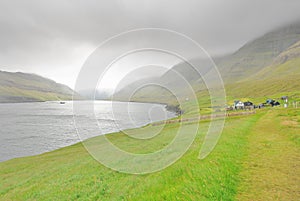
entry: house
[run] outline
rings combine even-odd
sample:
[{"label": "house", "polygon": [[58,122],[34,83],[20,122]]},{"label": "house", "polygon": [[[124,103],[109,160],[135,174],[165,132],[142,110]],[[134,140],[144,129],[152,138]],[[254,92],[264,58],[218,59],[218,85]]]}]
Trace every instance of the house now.
[{"label": "house", "polygon": [[236,100],[238,101],[234,101],[234,103],[233,107],[236,109],[244,109],[244,103],[242,101]]},{"label": "house", "polygon": [[259,109],[260,109],[266,106],[264,105],[266,104],[262,103],[257,106]]},{"label": "house", "polygon": [[277,106],[281,105],[280,104],[279,102],[272,99],[268,99],[266,102],[266,104],[268,104],[272,106],[272,107]]},{"label": "house", "polygon": [[252,106],[255,105],[251,102],[250,101],[246,101],[245,103],[244,101],[244,106]]},{"label": "house", "polygon": [[277,101],[275,101],[271,103],[271,105],[272,107],[277,106],[279,106],[281,104]]},{"label": "house", "polygon": [[272,99],[267,99],[266,102],[266,104],[270,104],[275,101]]},{"label": "house", "polygon": [[244,108],[247,109],[253,110],[254,108],[254,104],[252,102],[248,101],[247,101],[245,102],[244,103]]}]

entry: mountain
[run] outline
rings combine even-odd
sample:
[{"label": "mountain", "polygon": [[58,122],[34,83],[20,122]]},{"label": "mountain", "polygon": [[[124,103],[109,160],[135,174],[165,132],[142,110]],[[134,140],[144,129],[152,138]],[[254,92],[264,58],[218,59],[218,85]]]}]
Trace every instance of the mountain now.
[{"label": "mountain", "polygon": [[281,52],[278,56],[274,58],[272,64],[261,69],[256,73],[248,78],[245,80],[247,80],[270,79],[278,77],[278,78],[282,78],[282,79],[300,74],[300,40],[299,40],[284,51]]},{"label": "mountain", "polygon": [[270,65],[260,68],[257,72],[250,75],[246,78],[241,80],[234,83],[227,84],[228,94],[236,97],[238,94],[244,97],[263,96],[269,96],[273,94],[283,94],[292,93],[291,95],[295,96],[299,96],[300,94],[300,40],[283,51],[276,57],[272,61]]},{"label": "mountain", "polygon": [[[55,100],[71,100],[74,92],[73,90],[66,86],[55,82],[55,81],[45,78],[35,74],[31,74],[19,72],[12,72],[0,71],[0,102],[3,103],[28,102],[42,101]],[[80,98],[80,96],[75,93],[75,98]]]},{"label": "mountain", "polygon": [[76,92],[85,99],[88,100],[105,100],[109,99],[113,92],[109,89],[105,90],[91,89],[82,89],[84,90],[79,90]]},{"label": "mountain", "polygon": [[[219,70],[225,84],[228,97],[245,97],[268,96],[273,94],[293,92],[299,92],[300,86],[300,23],[294,23],[294,24],[280,28],[265,34],[260,37],[248,42],[234,53],[223,57],[214,59],[216,65]],[[163,75],[155,80],[159,83],[167,84],[175,88],[177,92],[182,92],[184,89],[181,82],[182,78],[188,81],[198,95],[205,90],[205,85],[195,70],[187,63],[179,63]],[[148,87],[147,90],[143,89],[134,95],[130,100],[141,101],[160,102],[156,100],[165,100],[162,102],[167,102],[168,98],[171,99],[171,95],[166,95],[163,90],[156,87]],[[130,85],[118,91],[115,95],[115,99],[121,99],[136,87],[137,87],[148,80],[144,79]],[[210,62],[200,59],[194,59],[192,63],[196,63],[195,68],[199,68],[203,74],[211,73],[209,70],[211,66]],[[178,72],[182,76],[181,79],[175,76]]]},{"label": "mountain", "polygon": [[[175,97],[179,98],[180,97],[184,99],[192,97],[194,91],[198,91],[205,88],[205,85],[203,81],[200,77],[198,72],[196,68],[201,66],[201,72],[205,74],[210,72],[211,62],[206,59],[194,59],[184,63],[180,63],[168,70],[160,76],[145,78],[141,79],[126,86],[122,88],[115,93],[113,97],[114,100],[129,100],[129,98],[134,101],[137,100],[145,102],[152,102],[169,103],[171,98],[176,101]],[[193,90],[193,93],[190,89],[189,86],[191,86]],[[152,98],[148,99],[150,95]],[[155,100],[151,99],[155,97]]]},{"label": "mountain", "polygon": [[294,44],[300,40],[300,23],[295,23],[288,26],[282,27],[266,34],[254,40],[249,42],[242,47],[234,53],[228,56],[224,57],[220,59],[216,59],[216,63],[225,82],[234,82],[250,76],[263,68],[272,64],[278,56],[284,52]]}]

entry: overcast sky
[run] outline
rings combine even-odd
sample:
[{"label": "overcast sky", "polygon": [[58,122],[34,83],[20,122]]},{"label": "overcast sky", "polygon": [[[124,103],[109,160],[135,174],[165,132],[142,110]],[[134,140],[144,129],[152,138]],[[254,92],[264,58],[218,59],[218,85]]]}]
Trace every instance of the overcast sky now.
[{"label": "overcast sky", "polygon": [[170,29],[185,34],[196,41],[212,55],[219,55],[234,51],[250,40],[278,27],[300,20],[300,0],[185,0],[108,0],[104,1],[74,0],[25,0],[0,0],[0,70],[19,71],[35,73],[48,77],[73,88],[78,73],[85,60],[98,45],[106,39],[122,32],[139,28],[161,28]]}]

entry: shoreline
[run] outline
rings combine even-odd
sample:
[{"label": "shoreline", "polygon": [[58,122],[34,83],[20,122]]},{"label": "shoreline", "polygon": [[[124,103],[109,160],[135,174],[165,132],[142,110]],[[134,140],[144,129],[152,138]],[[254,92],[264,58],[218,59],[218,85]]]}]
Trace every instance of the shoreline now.
[{"label": "shoreline", "polygon": [[46,101],[38,100],[32,101],[14,102],[0,102],[0,104],[15,104],[32,103],[36,103],[53,102],[65,102],[90,101],[96,101],[119,102],[130,102],[134,103],[149,104],[156,104],[163,105],[167,111],[175,113],[177,117],[183,114],[184,112],[180,107],[179,105],[174,105],[166,103],[153,102],[149,102],[131,101],[113,100],[104,100],[106,99],[100,100],[93,100],[84,99],[80,100],[44,100]]},{"label": "shoreline", "polygon": [[[173,118],[165,119],[166,122],[159,121],[153,122],[148,123],[144,125],[138,127],[128,128],[121,130],[109,133],[102,134],[105,135],[109,135],[116,134],[129,129],[136,129],[143,128],[143,127],[151,125],[152,126],[156,126],[160,125],[164,123],[168,124],[184,122],[194,122],[204,120],[208,120],[212,118],[232,117],[241,116],[246,116],[254,114],[256,114],[256,111],[251,111],[249,112],[241,112],[237,113],[227,114],[224,116],[217,116],[219,115],[211,116],[212,115],[203,116],[200,118],[189,118],[181,120],[172,120],[174,117]],[[1,161],[0,160],[0,164],[4,162],[12,160],[21,158],[37,156],[55,151],[72,146],[74,146],[78,144],[82,144],[83,146],[84,141],[89,140],[90,140],[99,136],[101,135],[97,135],[74,143],[69,145],[60,147],[56,149],[44,152],[37,154],[30,155],[12,158],[7,160]]]},{"label": "shoreline", "polygon": [[[121,129],[119,130],[106,133],[102,134],[101,135],[109,135],[114,134],[130,129],[137,129],[142,128],[146,126],[152,125],[153,123],[157,123],[157,122],[170,120],[179,116],[177,114],[175,111],[169,110],[168,111],[167,106],[168,105],[159,103],[139,102],[135,102],[131,101],[132,103],[141,104],[154,104],[161,105],[166,111],[170,112],[175,116],[173,117],[167,118],[163,120],[159,120],[152,122],[148,122],[145,124],[140,126],[128,128]],[[30,155],[19,156],[11,158],[5,160],[1,160],[0,163],[20,158],[36,156],[47,153],[51,152],[64,148],[75,145],[79,143],[83,143],[86,140],[88,140],[95,137],[100,136],[100,135],[89,137],[89,138],[82,140],[78,134],[77,132],[75,133],[78,138],[77,138],[76,142],[63,146],[56,148],[52,150],[42,152]],[[5,104],[14,104],[33,103],[40,103],[55,102],[59,103],[60,101],[55,100],[53,101],[44,101],[32,102],[28,102],[8,103],[2,103]],[[113,101],[106,100],[92,100],[95,101],[111,102]],[[72,103],[74,101],[70,100],[66,100],[66,102]],[[78,101],[92,101],[90,100],[75,100]],[[115,102],[119,102],[123,103],[127,101],[114,101]],[[126,102],[129,103],[131,102]]]}]

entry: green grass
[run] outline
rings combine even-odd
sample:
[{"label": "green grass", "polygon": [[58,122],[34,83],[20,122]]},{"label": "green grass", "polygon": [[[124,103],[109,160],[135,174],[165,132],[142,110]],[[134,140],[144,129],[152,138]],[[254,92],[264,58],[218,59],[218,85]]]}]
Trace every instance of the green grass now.
[{"label": "green grass", "polygon": [[243,170],[240,175],[243,180],[239,186],[238,200],[299,200],[300,196],[299,183],[300,185],[300,148],[299,144],[300,130],[300,124],[296,122],[300,119],[299,110],[282,110],[274,109],[268,111],[255,126],[253,129],[253,134],[248,136],[249,138],[247,159],[243,162]]},{"label": "green grass", "polygon": [[[0,200],[234,200],[238,198],[243,198],[244,193],[248,193],[248,178],[252,176],[244,173],[249,169],[248,162],[256,151],[251,149],[251,144],[256,143],[257,125],[271,126],[273,120],[283,126],[280,122],[298,120],[299,109],[296,113],[291,109],[286,112],[281,108],[273,110],[271,117],[268,110],[263,110],[255,115],[244,117],[238,117],[227,119],[224,131],[217,146],[211,154],[203,160],[197,159],[205,132],[209,122],[201,122],[201,127],[195,140],[185,155],[174,164],[159,172],[143,175],[133,175],[121,173],[111,170],[98,163],[87,153],[82,144],[78,144],[51,152],[35,156],[16,159],[0,163]],[[110,140],[121,148],[136,153],[147,153],[164,147],[168,141],[172,140],[178,124],[169,124],[161,134],[142,143],[138,140],[132,140],[120,132],[109,136]],[[299,135],[299,127],[293,127],[293,132],[286,134],[286,128],[277,129],[279,141],[283,135],[286,139],[281,143],[293,144],[293,149],[284,146],[280,148],[286,148],[288,156],[298,160],[299,147],[298,140],[294,135]],[[135,135],[139,135],[139,129],[132,130]],[[259,134],[265,135],[262,129]],[[152,129],[149,125],[145,130]],[[268,153],[267,149],[262,154]],[[273,167],[267,165],[267,169]],[[286,180],[278,180],[284,183]],[[263,157],[264,161],[269,158]]]},{"label": "green grass", "polygon": [[[115,172],[97,163],[86,151],[80,144],[37,156],[11,160],[0,164],[0,172],[2,179],[0,184],[1,188],[0,194],[3,199],[22,200],[22,199],[53,200],[57,199],[70,200],[78,198],[93,200],[97,199],[102,200],[159,200],[166,199],[170,200],[183,199],[191,200],[208,199],[206,200],[225,198],[230,201],[235,196],[238,178],[235,176],[239,170],[239,165],[235,163],[242,158],[244,151],[239,152],[235,152],[236,149],[244,150],[243,145],[246,142],[244,133],[259,119],[259,116],[252,116],[246,121],[243,119],[233,119],[228,121],[222,138],[219,145],[209,158],[202,160],[197,159],[204,133],[207,127],[207,123],[203,123],[203,127],[199,132],[195,141],[188,152],[177,162],[173,165],[160,172],[146,175],[131,175]],[[110,137],[112,141],[115,141],[131,151],[138,152],[144,147],[148,147],[147,152],[157,148],[161,148],[161,139],[167,140],[169,136],[162,136],[166,133],[173,131],[174,127],[179,125],[169,125],[157,139],[149,140],[145,142],[146,146],[132,146],[131,142],[125,135],[117,134]],[[231,132],[232,128],[236,127],[236,123],[242,125],[239,129],[235,129],[235,132]]]}]

